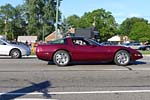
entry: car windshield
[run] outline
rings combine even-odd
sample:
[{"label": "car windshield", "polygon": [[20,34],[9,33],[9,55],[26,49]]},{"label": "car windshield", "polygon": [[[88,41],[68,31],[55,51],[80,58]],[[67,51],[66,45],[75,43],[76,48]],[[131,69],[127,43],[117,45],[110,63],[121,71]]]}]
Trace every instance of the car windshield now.
[{"label": "car windshield", "polygon": [[10,41],[5,39],[0,39],[3,41],[10,44]]},{"label": "car windshield", "polygon": [[90,45],[95,45],[100,46],[101,44],[92,39],[87,39],[88,42],[89,40]]}]

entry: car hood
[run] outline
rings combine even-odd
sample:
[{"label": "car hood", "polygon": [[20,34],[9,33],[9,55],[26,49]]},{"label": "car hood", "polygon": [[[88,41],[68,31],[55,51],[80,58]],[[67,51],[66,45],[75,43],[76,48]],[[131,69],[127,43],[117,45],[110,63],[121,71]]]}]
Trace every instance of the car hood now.
[{"label": "car hood", "polygon": [[136,50],[131,48],[131,47],[122,46],[118,45],[119,46],[116,45],[114,46],[104,46],[110,49],[109,50],[117,51],[121,49],[126,50],[133,53],[134,52],[140,52]]},{"label": "car hood", "polygon": [[20,49],[29,49],[29,47],[23,45],[15,44],[7,44],[10,46]]}]

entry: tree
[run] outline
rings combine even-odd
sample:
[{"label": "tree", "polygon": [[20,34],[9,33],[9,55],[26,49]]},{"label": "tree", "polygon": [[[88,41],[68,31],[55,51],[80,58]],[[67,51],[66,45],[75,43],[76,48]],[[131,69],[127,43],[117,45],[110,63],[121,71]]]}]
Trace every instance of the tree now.
[{"label": "tree", "polygon": [[133,26],[130,33],[129,37],[133,40],[137,40],[136,41],[138,40],[143,42],[148,41],[150,41],[149,36],[150,38],[150,29],[147,23],[145,22],[136,22]]},{"label": "tree", "polygon": [[19,5],[15,7],[11,6],[13,5],[7,4],[3,6],[1,6],[0,17],[1,15],[0,20],[0,30],[3,35],[7,35],[7,38],[13,40],[11,39],[16,39],[18,35],[26,35],[26,23],[27,19],[24,17],[25,13],[24,15],[25,11],[26,13],[24,5]]},{"label": "tree", "polygon": [[[8,39],[18,38],[16,37],[19,35],[37,35],[42,39],[41,37],[45,38],[44,37],[49,34],[55,30],[55,26],[54,26],[56,18],[56,0],[25,0],[25,2],[23,5],[19,5],[15,7],[11,6],[13,5],[7,4],[5,5],[0,7],[0,34],[4,34],[7,35]],[[59,11],[58,21],[60,21],[61,17],[61,12]],[[59,5],[62,0],[58,0]]]},{"label": "tree", "polygon": [[93,26],[94,23],[94,25],[98,30],[100,34],[101,40],[101,41],[105,41],[112,36],[118,33],[116,33],[117,31],[117,22],[116,24],[115,19],[111,14],[111,12],[107,11],[106,11],[103,9],[96,9],[98,10],[93,10],[95,11],[85,13],[84,15],[80,17],[76,15],[73,15],[67,18],[69,24],[74,26],[76,28],[88,28]]},{"label": "tree", "polygon": [[41,26],[41,22],[40,24],[41,18],[42,15],[43,17],[42,10],[42,9],[44,5],[41,0],[26,0],[26,9],[27,13],[26,11],[27,17],[27,23],[28,21],[27,31],[28,35],[33,35],[40,34]]},{"label": "tree", "polygon": [[[56,19],[56,0],[26,0],[27,5],[28,25],[27,29],[28,35],[37,35],[37,33],[39,37],[43,37],[44,34],[44,36],[54,31],[54,23]],[[59,18],[58,16],[59,20],[61,18],[60,15],[60,11],[59,14]],[[62,0],[59,0],[59,4],[60,2]]]},{"label": "tree", "polygon": [[[98,10],[94,10],[91,14],[92,18],[93,16],[93,20],[92,20],[89,22],[92,23],[92,21],[94,22],[95,19],[95,23],[96,28],[99,30],[100,34],[101,41],[107,41],[107,39],[115,35],[117,31],[117,25],[115,19],[111,14],[111,12],[107,11],[106,11],[103,9],[96,9]],[[94,16],[96,18],[94,19]]]},{"label": "tree", "polygon": [[134,24],[138,22],[144,22],[148,24],[148,21],[142,18],[132,17],[133,18],[128,18],[122,22],[122,24],[120,26],[121,35],[126,35],[126,36],[130,35],[130,33],[132,29]]},{"label": "tree", "polygon": [[15,7],[14,17],[12,21],[12,28],[13,38],[17,38],[17,36],[18,36],[21,35],[19,36],[23,35],[27,35],[26,28],[27,24],[27,20],[25,14],[26,10],[25,9],[25,5],[19,5]]},{"label": "tree", "polygon": [[0,9],[0,20],[1,24],[0,25],[2,34],[3,34],[4,36],[5,34],[8,39],[12,39],[13,34],[12,33],[12,23],[14,16],[15,8],[10,5],[11,4],[7,4],[5,5],[0,7],[1,11]]},{"label": "tree", "polygon": [[70,24],[68,25],[75,28],[80,28],[79,25],[80,17],[76,15],[71,15],[73,16],[69,16],[66,20],[66,23]]},{"label": "tree", "polygon": [[124,21],[123,22],[120,27],[121,33],[121,35],[124,35],[129,36],[130,39],[137,41],[141,41],[145,42],[143,41],[148,41],[150,36],[149,33],[150,35],[150,28],[148,24],[148,20],[143,19],[145,18],[131,17],[133,18],[128,18]]}]

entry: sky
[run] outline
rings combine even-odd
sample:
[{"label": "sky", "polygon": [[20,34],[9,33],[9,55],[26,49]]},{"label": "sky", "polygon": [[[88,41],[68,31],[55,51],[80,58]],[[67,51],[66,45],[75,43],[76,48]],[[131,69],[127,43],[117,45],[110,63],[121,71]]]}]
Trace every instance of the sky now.
[{"label": "sky", "polygon": [[[94,10],[103,8],[104,9],[107,11],[111,12],[113,16],[114,16],[117,23],[122,23],[126,18],[137,17],[143,18],[149,21],[150,23],[150,11],[149,13],[150,8],[149,3],[150,5],[150,0],[63,0],[59,9],[62,13],[63,18],[64,17],[67,17],[71,15],[75,14],[79,16],[85,15],[83,14],[86,12],[92,12]],[[5,5],[7,3],[9,3],[14,6],[18,5],[23,3],[23,0],[0,0],[0,6]]]}]

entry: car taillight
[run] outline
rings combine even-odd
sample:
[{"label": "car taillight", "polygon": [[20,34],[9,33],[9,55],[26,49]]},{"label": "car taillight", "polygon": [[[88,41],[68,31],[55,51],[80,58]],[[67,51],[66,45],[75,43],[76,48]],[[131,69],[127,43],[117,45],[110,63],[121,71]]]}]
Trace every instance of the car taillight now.
[{"label": "car taillight", "polygon": [[40,52],[40,47],[36,47],[36,52]]}]

